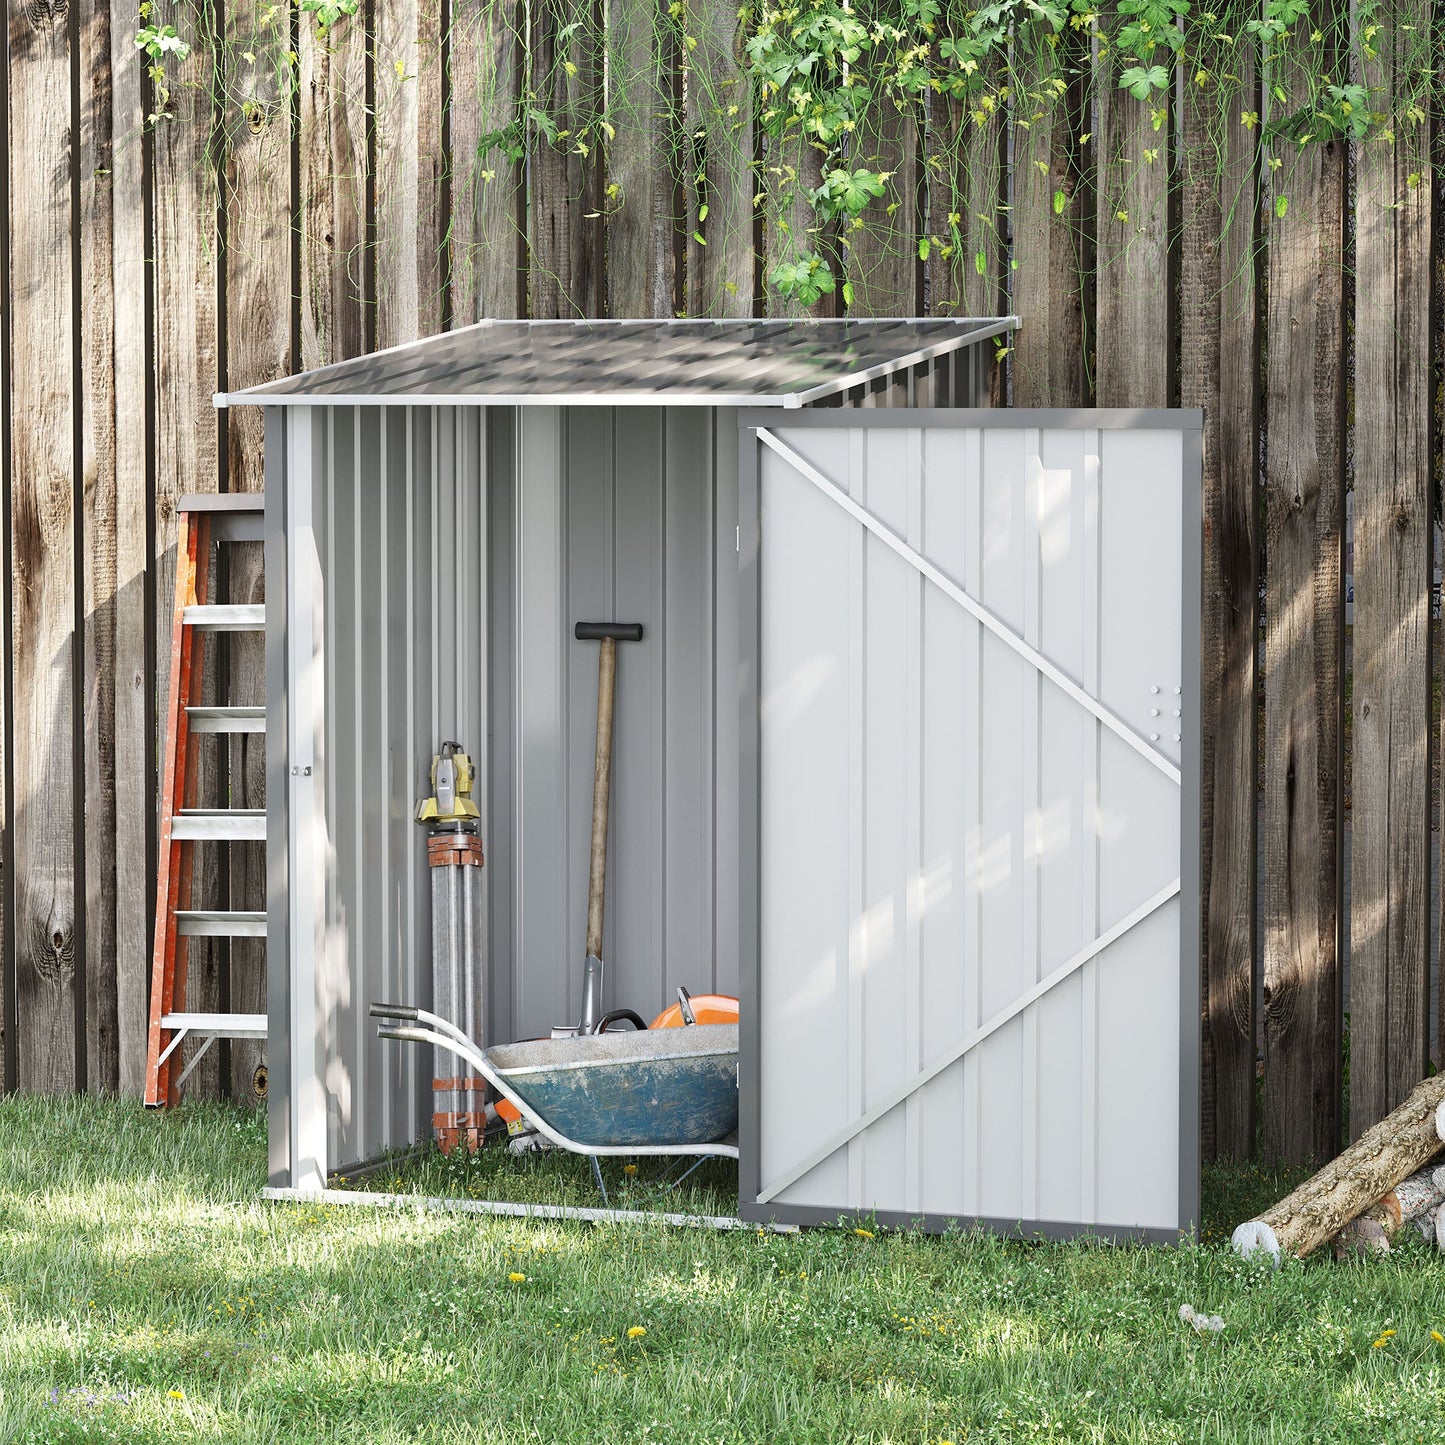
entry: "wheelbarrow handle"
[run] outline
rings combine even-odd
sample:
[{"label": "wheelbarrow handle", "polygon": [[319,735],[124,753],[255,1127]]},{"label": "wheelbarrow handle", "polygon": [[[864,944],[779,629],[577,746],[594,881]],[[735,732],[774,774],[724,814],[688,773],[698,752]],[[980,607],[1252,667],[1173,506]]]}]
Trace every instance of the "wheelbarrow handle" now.
[{"label": "wheelbarrow handle", "polygon": [[413,1021],[418,1019],[419,1009],[415,1006],[411,1006],[380,1002],[373,1002],[369,1009],[370,1016],[374,1018],[386,1018]]}]

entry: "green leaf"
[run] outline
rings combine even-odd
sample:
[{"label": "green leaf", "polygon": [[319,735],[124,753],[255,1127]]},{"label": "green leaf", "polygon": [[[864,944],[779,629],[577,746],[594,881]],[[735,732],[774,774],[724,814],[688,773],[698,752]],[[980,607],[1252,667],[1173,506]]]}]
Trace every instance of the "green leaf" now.
[{"label": "green leaf", "polygon": [[698,219],[700,223],[706,220],[709,213],[709,206],[705,203],[699,206]]},{"label": "green leaf", "polygon": [[920,261],[927,261],[930,251],[930,240],[926,237],[919,240],[918,247],[918,253]]},{"label": "green leaf", "polygon": [[986,275],[986,256],[984,251],[981,250],[976,253],[974,258],[975,270],[980,277]]},{"label": "green leaf", "polygon": [[846,281],[842,288],[842,297],[845,304],[851,307],[854,299],[854,289],[851,281]]},{"label": "green leaf", "polygon": [[1283,219],[1287,213],[1288,207],[1288,196],[1281,195],[1276,198],[1275,207],[1275,211],[1278,218]]},{"label": "green leaf", "polygon": [[1058,190],[1054,193],[1053,202],[1053,207],[1055,215],[1063,215],[1067,199],[1064,190]]}]

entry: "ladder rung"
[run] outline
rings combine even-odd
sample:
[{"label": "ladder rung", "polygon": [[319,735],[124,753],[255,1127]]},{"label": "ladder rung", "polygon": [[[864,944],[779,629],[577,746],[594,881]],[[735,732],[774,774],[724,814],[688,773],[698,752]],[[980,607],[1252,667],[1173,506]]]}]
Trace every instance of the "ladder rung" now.
[{"label": "ladder rung", "polygon": [[266,913],[261,911],[229,911],[177,910],[175,915],[179,933],[187,936],[210,937],[264,937],[266,933]]},{"label": "ladder rung", "polygon": [[265,604],[205,604],[188,606],[183,609],[183,622],[187,625],[214,631],[263,631],[265,626]]},{"label": "ladder rung", "polygon": [[187,706],[189,732],[200,734],[204,733],[229,734],[265,732],[265,710],[263,706]]},{"label": "ladder rung", "polygon": [[210,841],[266,841],[266,811],[262,809],[181,810],[173,818],[171,836],[173,840]]},{"label": "ladder rung", "polygon": [[172,1013],[161,1016],[160,1024],[162,1028],[171,1031],[185,1031],[191,1034],[227,1038],[244,1038],[265,1039],[268,1031],[268,1017],[264,1014],[188,1013]]}]

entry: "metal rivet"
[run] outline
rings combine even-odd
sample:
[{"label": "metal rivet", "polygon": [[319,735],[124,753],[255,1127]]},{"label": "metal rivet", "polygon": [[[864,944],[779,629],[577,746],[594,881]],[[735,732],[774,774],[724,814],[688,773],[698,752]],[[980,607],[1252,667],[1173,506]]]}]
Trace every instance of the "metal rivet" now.
[{"label": "metal rivet", "polygon": [[1181,694],[1181,686],[1175,686],[1173,691],[1176,696]]},{"label": "metal rivet", "polygon": [[1159,686],[1155,685],[1151,685],[1150,690],[1151,694],[1158,694],[1160,690]]},{"label": "metal rivet", "polygon": [[1173,715],[1177,718],[1182,716],[1181,710],[1176,708],[1173,712]]},{"label": "metal rivet", "polygon": [[310,776],[312,773],[312,768],[309,766],[307,766],[302,769],[303,776]]},{"label": "metal rivet", "polygon": [[1173,739],[1176,743],[1181,741],[1181,735],[1177,733],[1173,735]]},{"label": "metal rivet", "polygon": [[1156,732],[1150,734],[1150,740],[1156,742],[1159,740],[1159,734]]},{"label": "metal rivet", "polygon": [[1160,715],[1160,710],[1156,707],[1149,710],[1151,716],[1156,717]]},{"label": "metal rivet", "polygon": [[292,776],[296,776],[299,775],[299,767],[293,766],[290,771]]}]

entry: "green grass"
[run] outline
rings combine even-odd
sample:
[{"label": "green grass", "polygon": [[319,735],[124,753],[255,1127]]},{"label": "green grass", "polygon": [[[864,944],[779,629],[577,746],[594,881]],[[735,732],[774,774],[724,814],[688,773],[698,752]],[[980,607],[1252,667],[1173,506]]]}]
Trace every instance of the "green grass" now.
[{"label": "green grass", "polygon": [[[552,1225],[478,1217],[264,1204],[255,1198],[265,1151],[258,1121],[216,1106],[148,1116],[129,1101],[0,1101],[0,1441],[878,1442],[1440,1441],[1445,1434],[1445,1328],[1445,1265],[1414,1244],[1383,1261],[1343,1267],[1326,1260],[1273,1273],[1236,1260],[1217,1237],[1291,1181],[1248,1170],[1210,1174],[1206,1245],[1175,1250],[1010,1244],[976,1233],[942,1238],[829,1229],[788,1236],[683,1231],[650,1225]],[[1177,1318],[1183,1301],[1228,1321],[1220,1337],[1199,1337]],[[419,1176],[446,1183],[460,1166],[430,1161]],[[543,1161],[528,1177],[539,1190],[561,1161]]]}]

